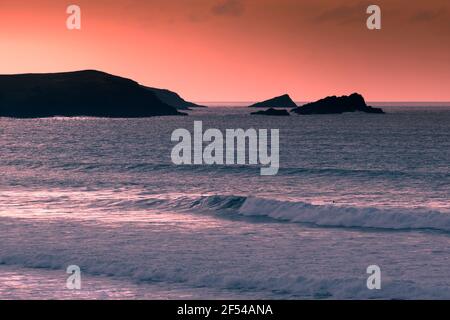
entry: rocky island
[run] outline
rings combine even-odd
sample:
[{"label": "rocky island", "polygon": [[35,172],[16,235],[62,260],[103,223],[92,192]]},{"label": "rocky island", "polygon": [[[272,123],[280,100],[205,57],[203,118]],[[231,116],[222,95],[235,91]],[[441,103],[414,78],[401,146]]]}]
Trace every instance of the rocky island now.
[{"label": "rocky island", "polygon": [[348,96],[343,96],[339,97],[335,96],[331,96],[317,101],[312,103],[309,103],[294,109],[291,111],[300,114],[304,115],[317,114],[340,114],[348,112],[362,112],[369,113],[382,114],[385,112],[379,108],[374,108],[367,105],[363,96],[357,93],[355,93]]},{"label": "rocky island", "polygon": [[293,108],[297,108],[297,106],[293,100],[291,99],[289,95],[286,94],[281,96],[277,97],[261,102],[249,106],[249,108],[287,108],[291,109]]},{"label": "rocky island", "polygon": [[184,113],[179,112],[176,107],[165,102],[154,92],[132,80],[93,70],[71,72],[38,74],[0,75],[0,117],[27,118],[37,118],[57,116],[65,116],[69,117],[80,116],[119,118],[133,118],[157,116],[184,115]]}]

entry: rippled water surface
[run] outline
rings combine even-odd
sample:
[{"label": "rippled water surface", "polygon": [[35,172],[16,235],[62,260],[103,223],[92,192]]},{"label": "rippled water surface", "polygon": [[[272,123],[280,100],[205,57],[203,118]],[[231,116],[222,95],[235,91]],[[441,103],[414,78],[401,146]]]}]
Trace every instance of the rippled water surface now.
[{"label": "rippled water surface", "polygon": [[[427,108],[387,108],[387,115],[347,114],[341,115],[274,117],[250,116],[248,110],[240,108],[215,108],[193,111],[190,117],[177,117],[142,119],[120,119],[60,118],[29,120],[0,119],[0,273],[0,292],[0,298],[72,297],[54,288],[68,265],[79,265],[88,279],[83,293],[85,298],[253,298],[450,298],[450,169],[450,109],[445,107]],[[194,120],[202,120],[204,128],[280,129],[280,170],[277,176],[260,176],[259,166],[176,166],[171,163],[171,134],[174,129],[185,128],[192,131]],[[378,264],[383,269],[384,289],[376,292],[370,291],[365,286],[367,265]],[[119,286],[127,290],[113,290]]]}]

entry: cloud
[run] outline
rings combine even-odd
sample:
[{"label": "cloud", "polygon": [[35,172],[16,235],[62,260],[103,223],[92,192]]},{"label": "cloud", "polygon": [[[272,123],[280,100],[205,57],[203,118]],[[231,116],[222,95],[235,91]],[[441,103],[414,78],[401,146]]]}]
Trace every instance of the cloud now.
[{"label": "cloud", "polygon": [[222,0],[221,2],[212,7],[212,13],[216,15],[229,16],[239,16],[243,14],[244,8],[243,0]]},{"label": "cloud", "polygon": [[[431,10],[422,10],[418,12],[415,12],[409,16],[409,23],[424,30],[428,30],[438,36],[442,36],[448,39],[450,36],[450,11],[448,7],[440,7],[442,8]],[[441,44],[446,46],[449,42]]]},{"label": "cloud", "polygon": [[421,11],[415,14],[410,19],[414,22],[429,22],[434,21],[438,19],[446,17],[446,12],[445,8],[440,8],[442,9]]},{"label": "cloud", "polygon": [[315,17],[314,20],[319,23],[335,23],[340,25],[363,21],[366,17],[366,10],[369,5],[369,1],[360,1],[355,4],[347,4],[333,7],[325,10],[320,14]]}]

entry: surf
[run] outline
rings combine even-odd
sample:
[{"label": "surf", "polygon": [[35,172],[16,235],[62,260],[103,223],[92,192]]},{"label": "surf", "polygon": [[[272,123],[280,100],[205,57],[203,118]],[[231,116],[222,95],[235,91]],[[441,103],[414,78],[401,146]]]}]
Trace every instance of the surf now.
[{"label": "surf", "polygon": [[219,216],[240,216],[252,219],[265,218],[284,223],[292,223],[307,224],[319,227],[350,228],[379,229],[388,230],[432,230],[444,232],[450,232],[450,213],[421,208],[391,208],[339,206],[335,204],[325,205],[317,205],[300,201],[286,201],[273,199],[254,197],[211,195],[213,196],[205,196],[189,201],[182,199],[175,200],[170,204],[188,211],[211,212]]}]

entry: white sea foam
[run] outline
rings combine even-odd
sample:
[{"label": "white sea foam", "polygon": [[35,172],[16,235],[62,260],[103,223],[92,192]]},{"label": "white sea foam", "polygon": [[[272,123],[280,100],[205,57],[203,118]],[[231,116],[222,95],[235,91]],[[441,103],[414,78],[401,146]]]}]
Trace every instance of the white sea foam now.
[{"label": "white sea foam", "polygon": [[162,206],[173,205],[178,208],[196,209],[213,212],[220,215],[233,214],[248,217],[268,218],[283,222],[310,224],[321,227],[366,228],[401,230],[435,230],[445,232],[450,232],[450,212],[445,212],[434,210],[418,208],[389,208],[340,206],[335,204],[331,205],[319,205],[298,201],[284,201],[264,198],[233,196],[222,196],[216,195],[200,197],[194,200],[183,197],[163,203]]},{"label": "white sea foam", "polygon": [[313,224],[318,226],[335,227],[346,227],[375,228],[399,230],[404,229],[431,229],[450,232],[450,213],[421,209],[408,209],[404,208],[392,209],[367,208],[351,207],[342,207],[334,205],[314,205],[303,202],[297,202],[281,201],[249,197],[245,201],[237,212],[242,215],[256,217],[268,217],[282,221]]},{"label": "white sea foam", "polygon": [[[296,249],[299,264],[285,267],[283,263],[290,263],[293,258],[287,248],[278,248],[278,252],[270,253],[275,257],[285,257],[277,262],[271,260],[270,254],[264,253],[263,245],[253,241],[242,241],[242,237],[235,239],[214,235],[214,231],[202,237],[160,232],[153,228],[135,228],[127,234],[127,230],[131,226],[119,227],[115,231],[96,226],[51,222],[46,227],[31,223],[3,218],[0,223],[0,230],[5,236],[19,230],[27,234],[27,240],[4,241],[0,255],[0,265],[19,267],[18,272],[24,267],[44,270],[61,270],[52,281],[63,285],[67,275],[63,272],[68,264],[75,263],[79,264],[84,275],[93,276],[104,276],[142,286],[158,284],[162,288],[176,287],[186,291],[208,292],[215,290],[216,297],[222,295],[237,298],[250,296],[263,298],[342,299],[429,299],[433,298],[444,299],[450,298],[450,291],[447,283],[437,284],[416,283],[410,279],[383,278],[382,290],[369,291],[366,286],[366,276],[363,268],[353,275],[341,275],[339,268],[332,274],[324,272],[325,268],[309,276],[301,265],[312,258],[311,254],[322,248],[322,244],[315,245],[304,240],[304,244]],[[239,253],[239,246],[252,246],[251,262]],[[338,252],[331,260],[338,265],[351,257]],[[46,295],[45,288],[36,283],[36,288],[30,288],[42,295]],[[84,289],[93,290],[87,282]],[[316,258],[324,254],[317,252]],[[114,283],[106,280],[107,284]]]}]

